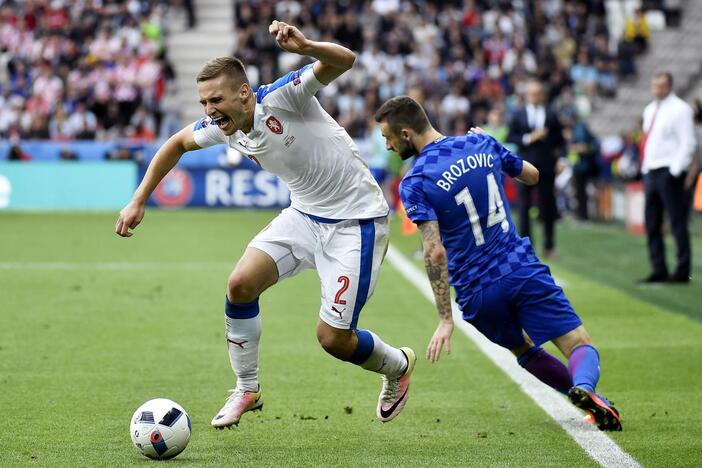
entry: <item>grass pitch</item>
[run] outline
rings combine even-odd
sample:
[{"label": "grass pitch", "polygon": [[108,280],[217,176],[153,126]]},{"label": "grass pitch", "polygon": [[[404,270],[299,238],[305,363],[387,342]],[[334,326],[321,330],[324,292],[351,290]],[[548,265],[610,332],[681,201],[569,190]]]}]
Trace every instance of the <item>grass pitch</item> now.
[{"label": "grass pitch", "polygon": [[[227,276],[249,239],[274,216],[274,212],[189,211],[173,212],[150,210],[133,238],[123,240],[112,233],[116,214],[0,214],[0,406],[5,422],[0,433],[0,465],[125,466],[153,464],[132,447],[128,430],[131,413],[147,399],[163,396],[183,404],[194,422],[190,446],[172,462],[179,465],[298,466],[591,466],[595,464],[562,430],[456,330],[452,354],[433,366],[419,359],[407,408],[395,421],[382,425],[374,416],[380,377],[327,356],[315,341],[315,327],[319,306],[319,283],[313,271],[278,284],[262,296],[261,382],[266,403],[263,412],[245,415],[237,430],[218,432],[208,426],[234,382],[227,358],[223,322],[223,301]],[[631,281],[646,274],[644,240],[608,226],[560,226],[558,260],[551,265],[603,355],[601,389],[623,412],[624,432],[612,435],[616,442],[645,466],[701,466],[702,435],[697,418],[702,411],[702,311],[700,291],[702,239],[697,221],[693,246],[696,280],[689,286],[638,288]],[[411,346],[421,355],[436,324],[434,308],[387,263],[374,295],[362,313],[359,326],[372,329],[392,344]],[[394,244],[409,256],[419,246],[417,237],[402,237],[396,224]]]}]

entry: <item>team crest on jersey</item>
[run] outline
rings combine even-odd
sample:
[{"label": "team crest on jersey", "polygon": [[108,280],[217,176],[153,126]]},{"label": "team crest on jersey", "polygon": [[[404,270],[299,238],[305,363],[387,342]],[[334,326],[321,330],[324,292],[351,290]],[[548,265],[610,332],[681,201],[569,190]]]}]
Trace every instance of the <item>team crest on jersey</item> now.
[{"label": "team crest on jersey", "polygon": [[283,127],[279,120],[273,116],[269,116],[267,120],[266,121],[266,126],[274,133],[279,135],[283,133]]}]

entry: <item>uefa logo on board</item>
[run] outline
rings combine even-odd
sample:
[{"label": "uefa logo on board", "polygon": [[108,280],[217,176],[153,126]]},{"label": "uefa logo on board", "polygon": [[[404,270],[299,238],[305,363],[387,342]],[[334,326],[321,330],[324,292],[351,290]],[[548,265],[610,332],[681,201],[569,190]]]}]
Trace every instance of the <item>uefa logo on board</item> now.
[{"label": "uefa logo on board", "polygon": [[171,207],[173,208],[185,206],[192,198],[194,190],[194,184],[191,175],[185,170],[176,167],[171,170],[156,188],[153,194],[152,198],[157,205],[165,207]]}]

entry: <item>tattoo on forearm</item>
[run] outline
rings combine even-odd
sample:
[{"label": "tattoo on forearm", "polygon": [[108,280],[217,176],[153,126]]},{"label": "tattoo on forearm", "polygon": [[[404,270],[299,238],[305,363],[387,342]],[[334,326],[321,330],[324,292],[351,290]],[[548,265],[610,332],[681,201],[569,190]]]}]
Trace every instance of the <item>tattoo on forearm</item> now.
[{"label": "tattoo on forearm", "polygon": [[450,288],[448,277],[447,265],[445,256],[435,257],[436,250],[444,250],[441,242],[439,230],[437,222],[425,222],[420,225],[423,238],[424,254],[425,266],[432,289],[434,294],[439,315],[443,320],[451,317],[451,307]]}]

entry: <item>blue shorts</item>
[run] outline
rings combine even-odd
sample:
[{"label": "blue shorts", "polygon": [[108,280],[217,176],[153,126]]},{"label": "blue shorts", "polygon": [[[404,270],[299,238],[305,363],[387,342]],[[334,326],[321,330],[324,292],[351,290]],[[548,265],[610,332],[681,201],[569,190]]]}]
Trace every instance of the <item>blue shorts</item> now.
[{"label": "blue shorts", "polygon": [[582,324],[560,286],[556,285],[547,266],[539,262],[523,266],[479,291],[456,289],[458,303],[463,314],[463,318],[474,326],[491,341],[510,350],[522,346],[525,342],[522,333],[523,329],[537,346],[569,332]]}]

